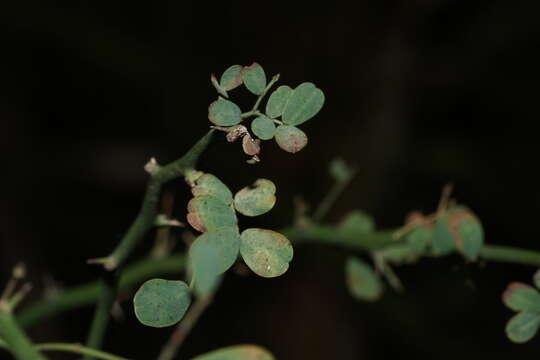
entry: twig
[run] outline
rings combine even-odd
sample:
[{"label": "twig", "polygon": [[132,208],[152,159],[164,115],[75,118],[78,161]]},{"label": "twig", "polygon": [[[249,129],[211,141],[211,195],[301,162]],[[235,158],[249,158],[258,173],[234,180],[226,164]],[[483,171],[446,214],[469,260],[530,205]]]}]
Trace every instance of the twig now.
[{"label": "twig", "polygon": [[0,310],[0,336],[14,357],[19,360],[46,360],[46,357],[41,354],[38,350],[36,350],[32,343],[25,333],[20,327],[13,316],[9,311]]},{"label": "twig", "polygon": [[[183,175],[194,168],[199,157],[209,144],[214,130],[212,129],[202,138],[183,156],[179,159],[162,167],[153,159],[145,169],[151,174],[139,213],[123,238],[110,255],[104,258],[91,260],[90,263],[103,264],[105,271],[114,271],[123,265],[139,242],[143,239],[144,235],[154,226],[158,211],[158,205],[162,187],[167,182]],[[103,284],[102,291],[89,332],[87,346],[97,349],[101,347],[109,318],[109,314],[117,294],[118,275],[111,282],[109,275],[105,274],[103,278]],[[84,360],[91,360],[92,356],[86,356]]]},{"label": "twig", "polygon": [[185,316],[176,328],[165,345],[162,349],[157,359],[158,360],[172,360],[175,356],[189,333],[196,323],[202,314],[212,302],[213,298],[213,295],[207,295],[197,298],[197,299],[190,308]]},{"label": "twig", "polygon": [[[67,311],[94,304],[98,299],[100,295],[101,285],[101,281],[94,281],[84,284],[59,291],[53,298],[38,301],[24,308],[17,317],[19,323],[24,327],[28,327]],[[150,258],[141,260],[125,269],[119,279],[119,292],[128,291],[138,284],[150,278],[170,274],[177,274],[183,271],[185,267],[185,256],[182,254],[175,254],[162,259],[156,259]]]},{"label": "twig", "polygon": [[97,350],[86,347],[80,344],[58,343],[45,343],[43,344],[38,344],[34,346],[35,349],[43,351],[55,351],[68,352],[92,356],[92,357],[104,360],[128,360],[127,358],[121,357]]},{"label": "twig", "polygon": [[312,219],[316,222],[321,222],[330,209],[350,182],[354,176],[354,172],[353,172],[343,180],[336,180],[333,186],[323,199],[315,211]]}]

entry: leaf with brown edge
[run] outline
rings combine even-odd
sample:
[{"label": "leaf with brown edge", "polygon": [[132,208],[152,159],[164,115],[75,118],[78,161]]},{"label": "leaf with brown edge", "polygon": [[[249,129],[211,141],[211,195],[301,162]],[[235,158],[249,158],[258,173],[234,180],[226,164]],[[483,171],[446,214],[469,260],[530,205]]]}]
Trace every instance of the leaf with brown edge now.
[{"label": "leaf with brown edge", "polygon": [[220,79],[220,84],[219,84],[221,88],[227,91],[231,90],[241,85],[243,81],[242,75],[243,67],[240,65],[234,65],[225,70]]},{"label": "leaf with brown edge", "polygon": [[236,193],[234,197],[234,206],[237,211],[246,216],[259,216],[271,210],[276,202],[275,191],[276,193],[276,187],[272,181],[265,179],[259,179],[251,186],[245,187]]},{"label": "leaf with brown edge", "polygon": [[241,121],[241,111],[239,107],[234,103],[221,97],[217,98],[219,99],[210,104],[208,110],[208,119],[216,125],[221,126],[231,126],[239,124]]},{"label": "leaf with brown edge", "polygon": [[293,257],[293,248],[288,239],[283,235],[277,232],[271,230],[255,228],[250,228],[241,233],[240,252],[245,262],[252,271],[258,275],[263,277],[270,278],[280,276],[286,272]]},{"label": "leaf with brown edge", "polygon": [[540,293],[533,287],[523,283],[517,282],[512,282],[507,288],[504,292],[502,296],[502,300],[505,305],[509,308],[515,311],[540,311]]},{"label": "leaf with brown edge", "polygon": [[261,95],[266,87],[266,76],[262,66],[257,63],[253,63],[252,65],[244,67],[242,72],[243,80],[246,87],[249,91],[256,95]]},{"label": "leaf with brown edge", "polygon": [[229,205],[232,203],[233,197],[231,192],[228,187],[215,176],[208,173],[206,173],[199,177],[195,181],[195,185],[191,189],[192,193],[194,197],[207,195],[212,196],[221,200]]},{"label": "leaf with brown edge", "polygon": [[457,249],[463,254],[466,259],[471,260],[475,260],[479,254],[484,242],[483,228],[478,218],[467,209],[462,207],[459,207],[448,215],[448,227],[455,241]]},{"label": "leaf with brown edge", "polygon": [[190,360],[274,360],[273,355],[267,350],[261,347],[256,345],[247,344],[245,345],[239,345],[231,346],[219,349],[197,356]]},{"label": "leaf with brown edge", "polygon": [[237,227],[237,219],[234,210],[223,201],[213,196],[206,195],[204,196],[198,196],[191,199],[188,204],[188,208],[187,221],[192,227],[201,232],[211,231],[226,227]]},{"label": "leaf with brown edge", "polygon": [[305,133],[301,130],[294,126],[281,125],[276,128],[275,138],[277,143],[279,147],[286,151],[291,153],[295,153],[303,149],[308,143],[308,139]]}]

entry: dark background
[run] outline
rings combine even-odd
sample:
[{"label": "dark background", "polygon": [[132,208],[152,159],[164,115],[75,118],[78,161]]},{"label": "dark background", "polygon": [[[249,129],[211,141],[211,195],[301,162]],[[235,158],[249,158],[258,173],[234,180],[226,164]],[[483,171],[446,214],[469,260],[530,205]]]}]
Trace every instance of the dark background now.
[{"label": "dark background", "polygon": [[[281,151],[272,141],[264,144],[261,165],[248,166],[238,144],[231,145],[219,138],[205,154],[199,167],[217,175],[236,191],[258,177],[270,177],[278,186],[278,203],[272,212],[255,220],[259,226],[275,228],[291,223],[293,196],[300,195],[315,205],[332,185],[325,167],[336,154],[359,166],[358,175],[327,218],[334,222],[356,207],[375,215],[379,228],[398,227],[410,210],[434,211],[443,184],[453,181],[457,199],[471,207],[482,218],[488,242],[539,249],[538,238],[537,110],[539,73],[540,3],[523,1],[426,1],[286,2],[124,1],[94,2],[18,0],[2,3],[0,15],[1,46],[0,57],[0,137],[2,160],[0,195],[0,281],[4,283],[12,266],[21,259],[26,262],[35,288],[30,298],[38,299],[46,276],[68,287],[97,277],[99,270],[84,263],[86,259],[105,255],[113,248],[137,212],[147,177],[141,167],[153,155],[163,164],[178,157],[208,130],[207,106],[216,96],[208,80],[210,72],[220,74],[228,65],[261,62],[268,75],[281,72],[282,84],[295,85],[313,80],[326,94],[326,104],[318,116],[301,127],[309,135],[309,145],[295,156]],[[407,290],[403,295],[389,290],[381,301],[372,305],[356,302],[346,292],[342,270],[346,252],[325,247],[297,247],[289,273],[273,280],[229,274],[215,302],[190,335],[179,357],[183,359],[218,347],[241,343],[256,343],[271,349],[278,359],[383,359],[410,356],[417,359],[516,358],[540,351],[537,338],[524,345],[512,345],[504,334],[504,324],[513,314],[501,304],[500,295],[509,281],[529,281],[535,269],[516,265],[467,264],[458,256],[401,267],[397,270]],[[153,359],[172,329],[143,328],[134,318],[130,301],[124,301],[125,319],[110,326],[105,349],[136,359]],[[91,308],[68,313],[31,330],[35,341],[82,341],[93,312]],[[176,194],[175,215],[183,219],[189,194],[186,185],[178,180],[168,188]],[[231,92],[244,105],[254,100],[244,89]],[[135,255],[142,256],[152,245],[152,233]]]}]

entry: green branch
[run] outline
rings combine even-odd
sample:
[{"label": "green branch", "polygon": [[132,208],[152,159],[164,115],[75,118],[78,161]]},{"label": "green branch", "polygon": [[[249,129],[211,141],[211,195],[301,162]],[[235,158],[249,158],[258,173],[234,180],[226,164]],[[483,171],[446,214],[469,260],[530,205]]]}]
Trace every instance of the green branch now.
[{"label": "green branch", "polygon": [[[292,227],[278,230],[288,237],[294,245],[300,245],[317,244],[342,248],[354,251],[364,251],[371,252],[400,242],[400,240],[394,240],[392,236],[395,230],[386,230],[369,233],[357,233],[353,231],[340,231],[335,226],[325,225],[312,225],[305,227]],[[58,314],[95,303],[99,296],[100,282],[96,281],[61,291],[54,298],[35,303],[30,305],[21,312],[18,319],[22,326],[28,327],[53,317]],[[185,260],[183,255],[178,254],[161,259],[146,259],[126,268],[119,280],[119,291],[128,291],[145,280],[154,277],[179,273],[184,270]],[[480,252],[480,257],[486,261],[512,263],[540,267],[540,252],[504,246],[485,245]]]},{"label": "green branch", "polygon": [[211,130],[202,138],[181,158],[163,167],[158,165],[154,160],[150,162],[146,168],[150,173],[150,178],[139,214],[117,246],[110,255],[104,258],[92,260],[95,263],[102,263],[107,270],[113,270],[122,265],[127,259],[135,247],[149,230],[154,226],[156,218],[158,214],[158,208],[162,186],[167,182],[185,175],[186,171],[194,168],[199,157],[209,144],[214,130]]},{"label": "green branch", "polygon": [[30,340],[16,321],[11,312],[0,309],[0,336],[3,340],[3,342],[16,359],[21,360],[47,360],[38,350],[37,351]]},{"label": "green branch", "polygon": [[[70,310],[94,304],[98,300],[100,293],[100,281],[95,281],[63,290],[59,292],[49,299],[39,301],[24,308],[17,317],[18,322],[24,327],[29,327],[43,321],[54,317],[57,315]],[[119,279],[118,291],[121,292],[130,290],[135,286],[148,279],[154,277],[172,274],[177,274],[183,271],[185,266],[185,257],[181,253],[164,258],[157,259],[151,258],[142,260],[128,267],[126,267]]]},{"label": "green branch", "polygon": [[[90,262],[102,264],[107,271],[111,271],[119,269],[129,257],[135,247],[155,224],[158,213],[158,208],[162,187],[166,182],[182,176],[195,167],[197,160],[210,143],[214,129],[210,131],[202,138],[181,158],[165,166],[160,166],[153,158],[145,167],[146,171],[150,173],[150,178],[139,213],[125,235],[110,255],[104,258],[91,260]],[[87,343],[88,347],[97,349],[101,347],[109,319],[109,313],[116,298],[118,285],[118,274],[112,279],[106,274],[103,278],[101,293],[89,333]],[[91,360],[92,356],[85,356],[85,360]]]},{"label": "green branch", "polygon": [[35,349],[43,351],[55,351],[68,352],[91,356],[98,359],[107,360],[128,360],[126,358],[114,355],[97,350],[85,347],[80,344],[56,343],[45,343],[43,344],[39,344],[34,346]]}]

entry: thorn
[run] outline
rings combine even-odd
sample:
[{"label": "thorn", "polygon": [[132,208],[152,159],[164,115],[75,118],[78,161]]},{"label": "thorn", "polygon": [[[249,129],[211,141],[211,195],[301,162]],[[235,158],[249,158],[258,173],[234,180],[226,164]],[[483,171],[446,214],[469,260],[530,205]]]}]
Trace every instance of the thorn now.
[{"label": "thorn", "polygon": [[95,264],[103,266],[107,271],[111,271],[115,269],[116,269],[117,265],[118,265],[116,259],[115,259],[111,257],[105,257],[101,258],[98,258],[88,259],[86,264],[90,264],[94,265]]},{"label": "thorn", "polygon": [[163,214],[159,214],[156,218],[155,225],[158,226],[164,226],[181,227],[185,227],[185,224],[184,224],[176,219],[170,218],[167,215]]},{"label": "thorn", "polygon": [[153,175],[159,171],[160,167],[160,165],[159,165],[154,157],[153,157],[145,164],[144,169],[145,171],[151,175]]}]

